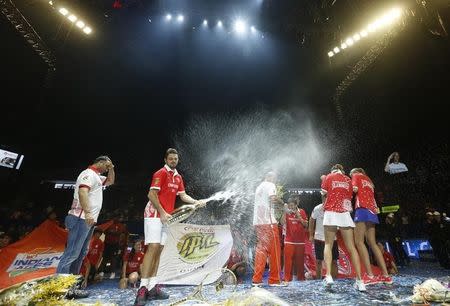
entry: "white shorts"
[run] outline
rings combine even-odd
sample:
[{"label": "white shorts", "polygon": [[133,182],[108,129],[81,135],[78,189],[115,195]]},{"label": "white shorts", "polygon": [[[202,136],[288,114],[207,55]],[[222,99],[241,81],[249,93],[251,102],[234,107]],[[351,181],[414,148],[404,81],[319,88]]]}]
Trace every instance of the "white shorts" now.
[{"label": "white shorts", "polygon": [[158,243],[164,246],[167,239],[167,228],[164,226],[159,218],[151,217],[153,218],[144,218],[144,229],[145,245],[152,243]]},{"label": "white shorts", "polygon": [[355,225],[351,217],[350,212],[345,212],[341,213],[330,211],[326,211],[325,210],[324,215],[323,225],[326,226],[348,227],[355,227]]}]

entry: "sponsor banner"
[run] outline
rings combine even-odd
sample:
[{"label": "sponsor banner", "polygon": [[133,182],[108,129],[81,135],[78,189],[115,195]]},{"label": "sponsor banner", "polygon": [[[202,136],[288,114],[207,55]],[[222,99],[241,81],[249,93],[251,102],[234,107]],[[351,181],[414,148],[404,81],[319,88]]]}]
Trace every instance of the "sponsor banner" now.
[{"label": "sponsor banner", "polygon": [[400,206],[398,205],[393,205],[389,206],[384,206],[381,208],[381,212],[383,213],[387,213],[396,212],[399,210]]},{"label": "sponsor banner", "polygon": [[14,168],[14,165],[17,159],[18,155],[19,154],[8,151],[0,149],[0,166],[1,166],[9,168]]},{"label": "sponsor banner", "polygon": [[212,226],[185,224],[176,224],[169,227],[166,244],[161,255],[161,260],[158,272],[158,279],[161,284],[186,285],[198,285],[209,272],[225,266],[230,255],[233,244],[233,241],[229,225],[216,225]]},{"label": "sponsor banner", "polygon": [[[22,239],[4,248],[0,249],[0,291],[4,289],[23,282],[48,276],[54,274],[58,265],[66,244],[68,232],[50,220],[46,220],[29,234]],[[112,220],[108,222],[97,226],[104,230],[112,224]]]}]

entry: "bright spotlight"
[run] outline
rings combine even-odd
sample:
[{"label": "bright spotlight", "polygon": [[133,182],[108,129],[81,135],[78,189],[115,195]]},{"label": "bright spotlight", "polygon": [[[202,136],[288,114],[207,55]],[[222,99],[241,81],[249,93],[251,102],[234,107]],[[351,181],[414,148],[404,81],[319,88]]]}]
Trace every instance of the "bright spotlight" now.
[{"label": "bright spotlight", "polygon": [[399,18],[402,14],[402,10],[399,8],[395,8],[391,11],[393,16],[397,18]]},{"label": "bright spotlight", "polygon": [[184,16],[180,14],[177,16],[177,21],[181,23],[182,22],[184,21]]},{"label": "bright spotlight", "polygon": [[337,47],[336,46],[333,50],[334,53],[336,54],[340,52],[340,49]]},{"label": "bright spotlight", "polygon": [[347,38],[349,39],[345,39],[347,40],[345,41],[348,46],[352,46],[354,42],[352,38]]},{"label": "bright spotlight", "polygon": [[85,24],[83,21],[79,20],[78,22],[77,20],[76,26],[81,29],[84,28]]},{"label": "bright spotlight", "polygon": [[92,29],[91,28],[86,26],[83,30],[84,33],[89,35],[92,31]]},{"label": "bright spotlight", "polygon": [[333,51],[329,51],[328,54],[329,57],[335,56],[334,55]]},{"label": "bright spotlight", "polygon": [[207,19],[203,20],[203,26],[207,26],[208,25],[208,21],[206,20]]},{"label": "bright spotlight", "polygon": [[361,38],[362,37],[358,34],[356,34],[353,36],[353,40],[355,41],[359,41]]},{"label": "bright spotlight", "polygon": [[68,10],[66,8],[61,8],[59,11],[62,15],[66,16],[68,14]]},{"label": "bright spotlight", "polygon": [[342,43],[341,45],[341,49],[346,49],[347,48],[347,44],[346,43]]},{"label": "bright spotlight", "polygon": [[165,18],[168,22],[169,21],[172,19],[172,15],[171,14],[167,14]]},{"label": "bright spotlight", "polygon": [[247,31],[247,27],[245,22],[241,20],[237,20],[234,24],[234,30],[239,34],[243,34]]},{"label": "bright spotlight", "polygon": [[222,27],[223,25],[222,21],[219,20],[217,23],[218,28],[219,27]]},{"label": "bright spotlight", "polygon": [[360,33],[361,38],[362,37],[366,37],[368,34],[366,30],[362,30]]},{"label": "bright spotlight", "polygon": [[77,17],[76,16],[72,14],[72,16],[71,14],[68,18],[71,22],[75,22],[77,19]]},{"label": "bright spotlight", "polygon": [[254,26],[250,26],[252,27],[250,28],[252,33],[255,33],[256,32],[256,28]]},{"label": "bright spotlight", "polygon": [[49,4],[52,5],[53,5],[53,1],[49,1]]}]

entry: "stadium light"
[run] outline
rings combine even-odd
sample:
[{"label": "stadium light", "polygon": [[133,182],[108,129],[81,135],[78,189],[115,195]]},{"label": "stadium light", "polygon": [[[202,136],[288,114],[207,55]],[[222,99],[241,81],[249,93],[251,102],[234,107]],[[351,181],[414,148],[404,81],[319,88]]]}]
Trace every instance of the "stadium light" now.
[{"label": "stadium light", "polygon": [[65,8],[60,8],[59,11],[63,16],[66,16],[68,14],[68,10]]},{"label": "stadium light", "polygon": [[[351,46],[363,38],[367,37],[369,34],[374,32],[388,25],[392,24],[402,16],[403,11],[399,8],[393,8],[377,19],[372,22],[368,24],[367,28],[363,29],[352,36],[346,39],[341,45],[341,50],[345,49]],[[330,54],[331,51],[328,52],[329,57],[331,57]],[[333,55],[339,52],[333,52]]]},{"label": "stadium light", "polygon": [[51,5],[53,5],[53,1],[49,1],[49,3],[48,1],[49,5],[53,6]]},{"label": "stadium light", "polygon": [[247,30],[247,26],[245,22],[241,20],[236,20],[234,24],[234,30],[239,34],[245,34]]},{"label": "stadium light", "polygon": [[92,32],[92,29],[91,28],[86,26],[86,27],[83,28],[83,32],[88,35]]},{"label": "stadium light", "polygon": [[335,56],[334,55],[333,51],[329,51],[328,54],[329,57]]},{"label": "stadium light", "polygon": [[168,22],[169,21],[172,19],[172,15],[171,14],[167,14],[165,18]]},{"label": "stadium light", "polygon": [[250,28],[252,33],[255,33],[256,32],[256,28],[254,26],[250,26],[252,27]]},{"label": "stadium light", "polygon": [[203,26],[207,26],[208,25],[208,21],[206,20],[207,19],[203,20]]},{"label": "stadium light", "polygon": [[217,23],[217,26],[221,28],[223,25],[222,21],[220,19]]},{"label": "stadium light", "polygon": [[180,13],[177,17],[177,21],[180,23],[182,23],[184,20],[184,16],[181,14]]},{"label": "stadium light", "polygon": [[336,54],[340,52],[340,49],[337,47],[336,46],[333,50],[334,53]]},{"label": "stadium light", "polygon": [[78,19],[75,15],[71,14],[68,18],[71,22],[74,22]]},{"label": "stadium light", "polygon": [[76,22],[76,26],[81,29],[83,29],[85,27],[85,23],[82,21],[80,20]]}]

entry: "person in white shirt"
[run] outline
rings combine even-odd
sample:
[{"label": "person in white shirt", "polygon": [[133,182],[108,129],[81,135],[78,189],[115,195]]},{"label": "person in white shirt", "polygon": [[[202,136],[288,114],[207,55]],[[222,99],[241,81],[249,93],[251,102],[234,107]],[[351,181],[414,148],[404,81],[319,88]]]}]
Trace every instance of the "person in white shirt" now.
[{"label": "person in white shirt", "polygon": [[[309,240],[314,243],[315,256],[316,260],[316,279],[322,279],[322,265],[324,258],[324,247],[325,243],[324,228],[323,224],[324,214],[323,203],[315,206],[311,215],[309,223]],[[333,278],[336,278],[338,273],[337,262],[339,258],[339,252],[338,247],[336,239],[333,244],[332,251],[332,268],[331,274]],[[324,203],[324,196],[322,196],[323,200]]]},{"label": "person in white shirt", "polygon": [[284,206],[283,201],[277,197],[276,183],[276,174],[273,172],[268,172],[265,177],[265,180],[256,188],[254,209],[253,224],[255,228],[257,239],[257,244],[255,252],[254,274],[252,280],[253,285],[257,285],[262,284],[263,275],[268,257],[269,259],[269,275],[268,282],[269,286],[276,286],[285,285],[280,281],[281,259],[281,251],[280,236],[278,226],[278,222],[275,216],[275,205],[279,205]]},{"label": "person in white shirt", "polygon": [[400,162],[400,156],[398,152],[393,152],[388,158],[384,170],[391,175],[401,173],[408,172],[408,168],[405,164]]},{"label": "person in white shirt", "polygon": [[[68,213],[65,219],[65,225],[69,232],[66,246],[55,273],[71,274],[78,275],[80,270],[83,260],[87,253],[89,242],[91,239],[93,231],[102,207],[103,194],[103,186],[108,186],[113,184],[115,180],[115,175],[114,166],[108,156],[100,156],[94,160],[93,164],[79,174],[77,179],[71,208]],[[108,171],[107,177],[100,175]]]}]

